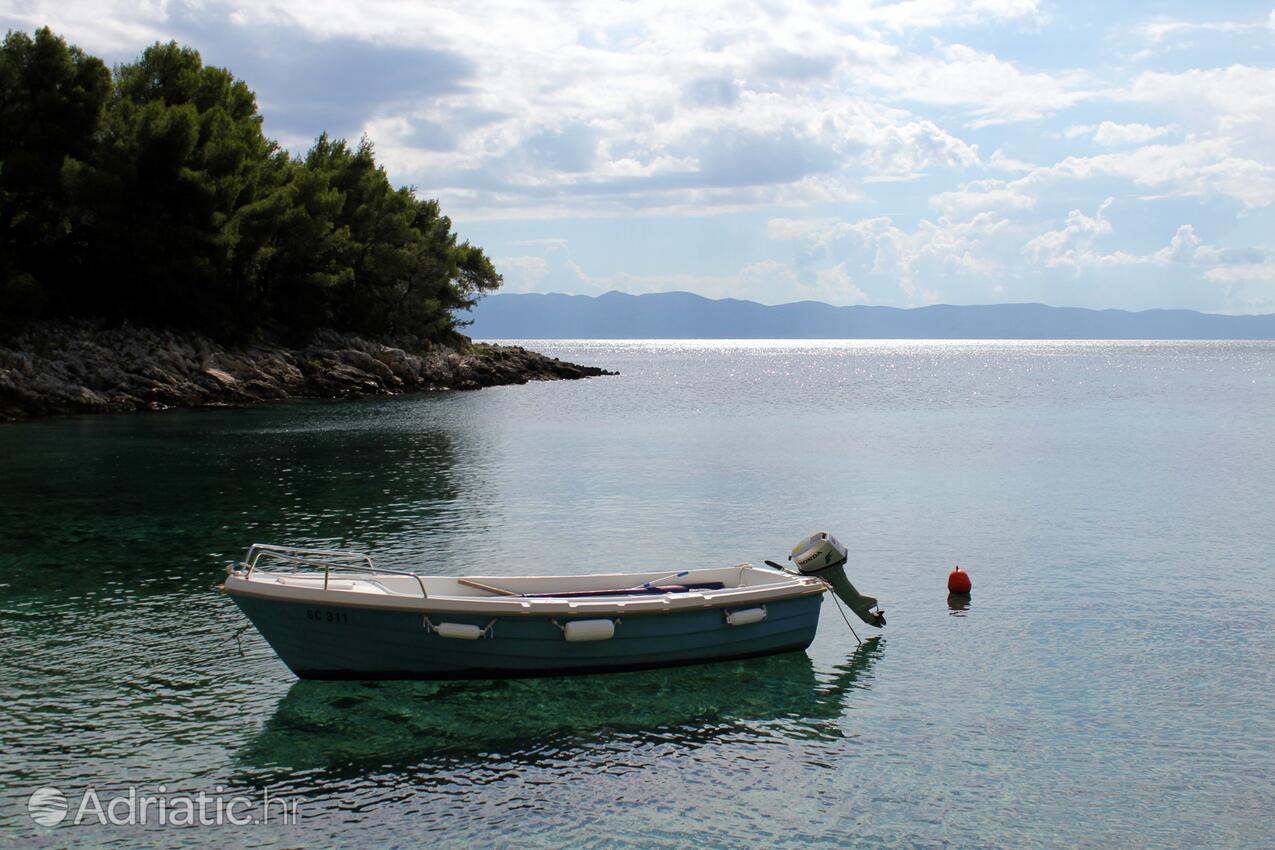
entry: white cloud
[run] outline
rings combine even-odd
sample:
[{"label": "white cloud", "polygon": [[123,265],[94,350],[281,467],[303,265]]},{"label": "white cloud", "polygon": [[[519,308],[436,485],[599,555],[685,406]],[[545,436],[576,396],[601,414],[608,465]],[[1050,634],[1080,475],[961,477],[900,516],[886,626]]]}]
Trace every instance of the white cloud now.
[{"label": "white cloud", "polygon": [[1173,115],[1188,134],[1187,138],[1224,140],[1229,150],[1250,158],[1269,161],[1272,140],[1275,140],[1275,67],[1265,68],[1246,65],[1232,65],[1226,68],[1194,69],[1178,72],[1145,72],[1137,76],[1125,90],[1114,96],[1118,99]]},{"label": "white cloud", "polygon": [[[1037,198],[1027,177],[1016,180],[990,179],[974,181],[963,184],[957,189],[936,194],[929,199],[930,206],[946,217],[960,217],[982,210],[1030,210],[1036,206]],[[1042,169],[1036,168],[1029,171],[1029,176],[1041,173]]]},{"label": "white cloud", "polygon": [[1205,281],[1217,283],[1246,282],[1275,283],[1275,252],[1265,249],[1237,249],[1205,244],[1189,223],[1179,226],[1167,245],[1151,253],[1139,254],[1121,250],[1104,252],[1095,247],[1098,238],[1113,236],[1113,226],[1103,215],[1115,199],[1107,198],[1092,218],[1077,210],[1071,210],[1063,228],[1042,233],[1024,245],[1023,254],[1045,268],[1068,268],[1078,276],[1091,270],[1117,266],[1128,267],[1139,266],[1164,268],[1175,266],[1197,270]]},{"label": "white cloud", "polygon": [[1173,108],[1188,116],[1194,116],[1206,127],[1216,116],[1241,121],[1259,116],[1270,118],[1275,102],[1275,69],[1236,64],[1225,68],[1193,69],[1180,72],[1143,72],[1133,80],[1127,91],[1119,96],[1130,101],[1151,103]]},{"label": "white cloud", "polygon": [[811,296],[812,300],[819,300],[842,305],[865,303],[868,299],[866,293],[852,282],[847,263],[843,262],[831,267],[819,270],[816,274],[816,283]]},{"label": "white cloud", "polygon": [[930,200],[931,206],[944,213],[985,209],[1030,209],[1057,185],[1065,183],[1126,181],[1135,186],[1173,196],[1233,199],[1250,208],[1261,208],[1275,203],[1275,164],[1236,154],[1230,139],[1193,140],[1176,145],[1149,145],[1126,151],[1083,157],[1068,157],[1053,165],[1040,167],[1014,180],[988,179],[962,184],[958,189],[934,195]]},{"label": "white cloud", "polygon": [[1173,51],[1183,50],[1193,46],[1197,36],[1220,34],[1230,39],[1242,34],[1258,32],[1268,26],[1268,21],[1192,21],[1161,18],[1135,28],[1134,34],[1146,46],[1132,55],[1135,61],[1143,61]]},{"label": "white cloud", "polygon": [[[856,267],[877,280],[897,284],[908,306],[944,300],[941,292],[958,280],[982,281],[982,291],[998,299],[1013,297],[1012,281],[1037,269],[1061,271],[1076,280],[1090,278],[1103,269],[1175,269],[1209,283],[1275,284],[1275,250],[1260,248],[1232,248],[1204,243],[1190,223],[1179,226],[1165,246],[1145,254],[1119,248],[1120,237],[1108,216],[1116,198],[1108,197],[1090,214],[1073,208],[1058,227],[1036,230],[987,210],[966,219],[939,218],[935,221],[922,221],[909,232],[887,215],[853,221],[830,218],[774,218],[767,222],[767,237],[799,246],[814,263],[838,262],[830,268],[843,269],[848,279]],[[1227,304],[1249,306],[1265,303],[1250,290],[1227,290]]]},{"label": "white cloud", "polygon": [[539,291],[548,273],[548,262],[544,257],[529,255],[499,256],[493,258],[493,263],[504,279],[502,287],[503,291],[518,292]]},{"label": "white cloud", "polygon": [[1275,282],[1275,278],[1266,272],[1275,256],[1275,252],[1262,248],[1239,249],[1205,244],[1196,233],[1192,225],[1184,224],[1177,229],[1168,246],[1160,249],[1148,258],[1149,262],[1163,266],[1177,264],[1208,268],[1204,275],[1206,280],[1265,280]]},{"label": "white cloud", "polygon": [[873,88],[905,101],[966,108],[972,126],[984,126],[1015,121],[1038,119],[1091,97],[1086,74],[1076,71],[1054,74],[1021,71],[1016,64],[960,44],[943,47],[937,56],[912,56],[866,71],[862,80]]},{"label": "white cloud", "polygon": [[64,3],[53,0],[13,3],[8,9],[0,9],[0,23],[5,28],[33,30],[46,25],[62,36],[70,35],[78,45],[91,52],[111,54],[138,52],[148,44],[164,38],[169,17],[167,0],[70,0]]},{"label": "white cloud", "polygon": [[1069,267],[1078,271],[1089,266],[1117,264],[1121,258],[1115,255],[1101,255],[1094,248],[1095,239],[1112,233],[1112,225],[1103,215],[1112,204],[1115,198],[1108,197],[1098,208],[1094,216],[1090,217],[1078,210],[1069,211],[1064,227],[1043,233],[1029,241],[1023,247],[1023,255],[1046,267]]},{"label": "white cloud", "polygon": [[[1203,276],[1208,281],[1218,283],[1253,282],[1266,284],[1275,290],[1275,258],[1269,258],[1261,262],[1221,266],[1207,270]],[[1269,304],[1275,295],[1275,291],[1267,293],[1267,303]]]},{"label": "white cloud", "polygon": [[1201,239],[1196,235],[1192,225],[1184,224],[1179,227],[1172,238],[1169,245],[1166,249],[1162,249],[1164,262],[1188,262],[1196,256],[1201,244]]},{"label": "white cloud", "polygon": [[1139,28],[1144,38],[1152,44],[1160,44],[1180,35],[1191,33],[1209,32],[1234,33],[1252,29],[1258,24],[1232,21],[1190,21],[1161,19],[1144,25]]},{"label": "white cloud", "polygon": [[859,142],[865,147],[860,161],[873,173],[881,175],[913,174],[933,165],[952,167],[968,167],[978,165],[979,159],[976,146],[970,145],[946,132],[930,121],[922,120],[903,124],[879,125],[866,122],[847,128],[847,137]]},{"label": "white cloud", "polygon": [[509,243],[514,246],[534,250],[539,249],[539,253],[531,253],[493,257],[493,263],[505,280],[501,290],[515,292],[561,292],[573,294],[600,294],[607,289],[595,283],[572,257],[567,239],[545,239],[541,240],[526,240],[521,243]]},{"label": "white cloud", "polygon": [[1002,149],[996,149],[986,165],[997,170],[1020,173],[1033,171],[1037,166],[1032,163],[1009,156]]},{"label": "white cloud", "polygon": [[989,20],[1014,20],[1027,24],[1035,22],[1039,15],[1039,0],[966,0],[962,3],[951,0],[903,0],[903,2],[867,4],[862,13],[871,20],[895,30],[934,28],[953,25],[966,26]]},{"label": "white cloud", "polygon": [[1103,146],[1114,147],[1132,144],[1142,144],[1160,138],[1173,132],[1175,128],[1167,126],[1154,126],[1138,123],[1121,124],[1109,121],[1103,121],[1093,131],[1092,137],[1095,142]]},{"label": "white cloud", "polygon": [[955,221],[942,217],[937,221],[921,221],[911,233],[899,227],[890,216],[880,216],[853,221],[830,219],[771,219],[766,232],[771,239],[796,242],[814,257],[864,251],[863,264],[873,275],[897,285],[911,305],[940,301],[939,292],[925,283],[934,274],[986,278],[1002,270],[994,244],[1006,237],[1010,226],[1008,220],[984,211],[964,221]]},{"label": "white cloud", "polygon": [[767,222],[766,231],[768,238],[774,240],[790,240],[822,245],[826,244],[845,234],[849,224],[834,218],[810,218],[804,219],[772,218]]},{"label": "white cloud", "polygon": [[1171,145],[1150,145],[1125,153],[1106,154],[1087,158],[1069,158],[1039,174],[1042,181],[1059,179],[1123,178],[1138,185],[1184,196],[1219,196],[1232,198],[1250,207],[1263,207],[1275,202],[1275,165],[1235,155],[1228,141],[1214,140]]}]

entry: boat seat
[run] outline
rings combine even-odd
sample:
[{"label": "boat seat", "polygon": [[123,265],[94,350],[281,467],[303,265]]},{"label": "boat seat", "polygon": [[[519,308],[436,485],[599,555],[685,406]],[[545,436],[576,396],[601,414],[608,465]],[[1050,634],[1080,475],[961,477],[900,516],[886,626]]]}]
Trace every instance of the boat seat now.
[{"label": "boat seat", "polygon": [[659,595],[673,593],[682,593],[700,590],[720,590],[726,586],[721,582],[701,582],[695,583],[672,585],[664,585],[647,588],[642,587],[608,590],[589,590],[520,594],[525,598],[567,598],[647,595]]}]

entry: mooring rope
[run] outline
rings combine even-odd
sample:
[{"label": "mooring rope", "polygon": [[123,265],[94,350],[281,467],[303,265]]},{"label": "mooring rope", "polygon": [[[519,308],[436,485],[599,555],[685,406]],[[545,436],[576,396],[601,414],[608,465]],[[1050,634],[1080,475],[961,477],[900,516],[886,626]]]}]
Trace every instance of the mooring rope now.
[{"label": "mooring rope", "polygon": [[831,583],[821,578],[820,580],[824,582],[827,586],[837,608],[858,644],[861,646],[863,642],[859,637],[848,619],[832,586]]}]

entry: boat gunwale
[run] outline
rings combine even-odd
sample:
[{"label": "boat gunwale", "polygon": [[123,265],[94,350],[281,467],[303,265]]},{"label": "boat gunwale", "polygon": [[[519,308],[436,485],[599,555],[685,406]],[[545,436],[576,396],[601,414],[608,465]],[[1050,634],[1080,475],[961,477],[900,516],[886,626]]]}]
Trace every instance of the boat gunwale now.
[{"label": "boat gunwale", "polygon": [[[821,580],[792,574],[785,580],[762,584],[703,591],[691,591],[653,596],[608,597],[604,599],[584,599],[565,597],[490,597],[431,595],[427,597],[401,596],[377,596],[361,591],[273,584],[231,573],[219,589],[223,593],[282,602],[329,605],[410,613],[440,613],[499,617],[576,616],[589,617],[662,615],[762,604],[824,593],[829,588]],[[616,573],[585,576],[533,576],[537,578],[585,578],[627,575]],[[508,579],[512,576],[437,576],[441,578]]]}]

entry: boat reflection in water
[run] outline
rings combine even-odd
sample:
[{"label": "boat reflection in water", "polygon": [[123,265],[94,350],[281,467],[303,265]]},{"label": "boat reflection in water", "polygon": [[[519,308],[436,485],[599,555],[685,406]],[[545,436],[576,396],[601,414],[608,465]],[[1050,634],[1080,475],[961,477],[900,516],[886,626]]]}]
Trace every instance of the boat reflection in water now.
[{"label": "boat reflection in water", "polygon": [[614,746],[627,751],[651,744],[696,748],[724,740],[843,738],[840,722],[852,691],[870,687],[872,666],[884,651],[884,639],[871,638],[829,671],[817,671],[806,653],[790,653],[745,661],[597,676],[478,681],[297,681],[254,741],[240,754],[240,768],[260,779],[262,774],[282,776],[300,770],[346,774],[370,768],[405,770],[413,774],[452,773],[466,762],[497,760],[504,764],[537,764]]}]

